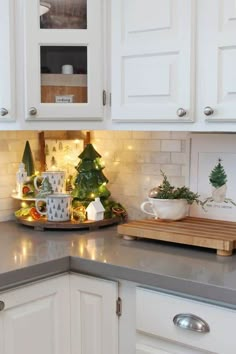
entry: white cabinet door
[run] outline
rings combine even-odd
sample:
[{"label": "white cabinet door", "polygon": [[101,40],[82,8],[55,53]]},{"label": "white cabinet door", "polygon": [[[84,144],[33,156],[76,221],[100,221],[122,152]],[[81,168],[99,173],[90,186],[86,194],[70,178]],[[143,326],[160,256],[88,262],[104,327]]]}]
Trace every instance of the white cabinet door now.
[{"label": "white cabinet door", "polygon": [[40,0],[23,0],[24,11],[25,73],[25,113],[26,119],[35,121],[40,120],[84,120],[103,120],[103,37],[104,5],[102,0],[82,0],[77,3],[71,0],[51,0],[46,3],[45,9],[46,13],[40,16],[41,4]]},{"label": "white cabinet door", "polygon": [[0,0],[0,5],[1,9],[0,14],[0,32],[1,36],[0,45],[0,107],[0,122],[9,121],[15,120],[15,83],[14,79],[15,71],[14,59],[15,61],[14,52],[14,0]]},{"label": "white cabinet door", "polygon": [[0,294],[0,300],[5,302],[5,309],[0,314],[0,354],[70,354],[70,336],[69,332],[70,328],[69,291],[69,275],[51,279]]},{"label": "white cabinet door", "polygon": [[71,338],[72,354],[118,354],[118,318],[116,314],[117,287],[117,283],[100,279],[77,275],[71,275],[70,277],[71,285]]},{"label": "white cabinet door", "polygon": [[194,107],[193,103],[194,95],[194,66],[195,0],[149,0],[145,1],[139,0],[112,0],[111,18],[112,44],[111,54],[112,70],[112,101],[112,119],[120,121],[139,121],[146,122],[150,121],[165,122],[171,121],[178,122],[187,122],[193,120]]},{"label": "white cabinet door", "polygon": [[235,0],[200,0],[198,3],[198,22],[199,39],[198,48],[198,95],[199,99],[198,108],[198,115],[204,120],[216,122],[236,122],[236,72],[235,68],[236,58],[236,4]]}]

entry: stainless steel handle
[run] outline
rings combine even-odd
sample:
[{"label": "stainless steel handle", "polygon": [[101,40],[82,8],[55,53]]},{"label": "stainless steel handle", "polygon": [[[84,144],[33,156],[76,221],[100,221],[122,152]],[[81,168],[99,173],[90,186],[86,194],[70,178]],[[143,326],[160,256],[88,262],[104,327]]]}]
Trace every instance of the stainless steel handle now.
[{"label": "stainless steel handle", "polygon": [[5,306],[5,303],[2,301],[0,301],[0,311],[4,310]]},{"label": "stainless steel handle", "polygon": [[33,116],[37,115],[37,109],[34,107],[30,107],[29,110],[29,115]]},{"label": "stainless steel handle", "polygon": [[3,116],[7,115],[9,113],[7,109],[3,108],[1,108],[0,111],[0,115]]},{"label": "stainless steel handle", "polygon": [[212,107],[208,106],[207,105],[204,109],[204,114],[207,116],[213,115],[214,111]]},{"label": "stainless steel handle", "polygon": [[178,116],[181,117],[185,116],[187,112],[186,111],[185,109],[181,108],[179,108],[176,113],[177,113]]},{"label": "stainless steel handle", "polygon": [[210,332],[210,328],[209,326],[204,320],[197,316],[193,314],[188,313],[184,313],[182,314],[177,314],[173,319],[174,324],[178,327],[182,328],[183,329],[189,330],[201,333],[206,333]]}]

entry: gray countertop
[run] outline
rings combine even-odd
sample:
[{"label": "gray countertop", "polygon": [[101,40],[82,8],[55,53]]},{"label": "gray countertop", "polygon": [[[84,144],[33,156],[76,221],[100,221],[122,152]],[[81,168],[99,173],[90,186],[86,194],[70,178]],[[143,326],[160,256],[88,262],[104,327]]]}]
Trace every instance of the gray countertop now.
[{"label": "gray countertop", "polygon": [[154,287],[165,291],[177,293],[186,296],[200,298],[205,301],[217,303],[236,308],[236,254],[229,257],[216,256],[215,251],[148,240],[125,241],[117,233],[117,228],[113,226],[94,231],[82,230],[57,230],[39,231],[13,222],[0,222],[0,290],[2,290],[40,278],[69,271],[70,270],[92,275],[111,279],[128,280],[145,286]]}]

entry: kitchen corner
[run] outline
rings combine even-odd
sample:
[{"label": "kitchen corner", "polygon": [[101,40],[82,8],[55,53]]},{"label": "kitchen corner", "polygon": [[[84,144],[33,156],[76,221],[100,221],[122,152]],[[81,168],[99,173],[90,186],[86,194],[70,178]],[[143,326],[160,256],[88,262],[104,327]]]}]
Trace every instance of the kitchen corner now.
[{"label": "kitchen corner", "polygon": [[60,230],[39,232],[10,221],[1,223],[0,250],[1,267],[0,282],[0,290],[3,290],[57,274],[72,271],[108,279],[133,282],[144,286],[156,288],[162,291],[179,294],[186,297],[198,298],[204,301],[221,304],[228,307],[236,308],[236,257],[221,257],[216,255],[214,251],[186,246],[184,247],[178,245],[152,241],[127,241],[117,234],[117,227],[108,227],[95,231],[66,231]]}]

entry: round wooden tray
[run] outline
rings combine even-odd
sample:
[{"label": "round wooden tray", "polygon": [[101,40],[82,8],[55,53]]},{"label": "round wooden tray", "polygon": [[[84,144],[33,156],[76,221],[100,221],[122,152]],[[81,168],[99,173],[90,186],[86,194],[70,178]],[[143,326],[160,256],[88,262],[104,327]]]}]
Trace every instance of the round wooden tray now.
[{"label": "round wooden tray", "polygon": [[117,224],[122,220],[118,217],[108,219],[104,219],[99,221],[87,221],[79,223],[80,222],[72,221],[59,222],[47,221],[46,219],[38,220],[28,220],[27,218],[19,217],[20,218],[16,218],[19,223],[28,226],[32,227],[36,230],[42,231],[46,229],[62,229],[66,230],[79,229],[84,229],[95,230],[101,227]]}]

